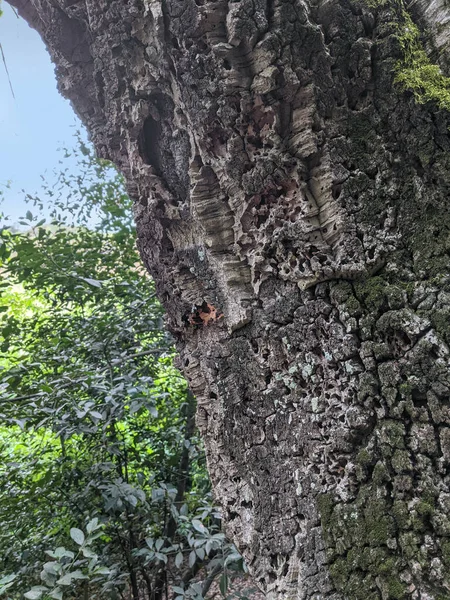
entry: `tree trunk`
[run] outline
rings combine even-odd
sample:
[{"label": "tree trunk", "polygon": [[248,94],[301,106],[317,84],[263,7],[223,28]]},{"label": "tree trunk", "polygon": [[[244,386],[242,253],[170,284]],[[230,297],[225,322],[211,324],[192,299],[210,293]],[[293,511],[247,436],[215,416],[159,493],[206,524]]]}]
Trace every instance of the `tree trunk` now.
[{"label": "tree trunk", "polygon": [[85,123],[101,156],[113,160],[127,176],[130,195],[134,198],[140,250],[167,311],[169,327],[177,339],[181,362],[198,401],[197,420],[206,444],[210,475],[227,523],[227,531],[243,553],[253,575],[271,599],[450,599],[450,278],[449,273],[450,227],[449,82],[428,57],[447,69],[450,9],[446,0],[274,0],[8,0],[42,35],[56,64],[59,85]]}]

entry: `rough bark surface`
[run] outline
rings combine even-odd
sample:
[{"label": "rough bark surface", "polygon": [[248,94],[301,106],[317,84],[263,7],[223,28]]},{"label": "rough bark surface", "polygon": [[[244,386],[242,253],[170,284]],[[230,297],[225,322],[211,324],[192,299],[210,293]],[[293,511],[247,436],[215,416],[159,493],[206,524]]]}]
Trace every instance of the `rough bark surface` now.
[{"label": "rough bark surface", "polygon": [[[203,434],[216,495],[223,508],[228,531],[244,555],[252,573],[271,599],[450,599],[450,276],[450,159],[449,114],[432,105],[419,106],[411,94],[401,92],[392,81],[403,51],[397,35],[399,0],[362,2],[341,0],[9,0],[42,35],[55,61],[60,88],[85,122],[100,155],[113,161],[125,172],[135,209],[141,255],[156,282],[180,351],[182,365],[198,400],[197,422]],[[450,12],[447,0],[416,0],[409,9],[424,33],[424,46],[445,68]]]}]

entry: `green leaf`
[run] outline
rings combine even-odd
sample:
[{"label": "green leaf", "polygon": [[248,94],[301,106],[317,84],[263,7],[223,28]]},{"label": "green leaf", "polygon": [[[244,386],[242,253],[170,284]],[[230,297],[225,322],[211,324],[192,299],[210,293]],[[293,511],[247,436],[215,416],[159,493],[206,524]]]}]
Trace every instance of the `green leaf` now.
[{"label": "green leaf", "polygon": [[42,570],[40,574],[40,579],[41,577],[42,582],[50,586],[52,586],[58,576],[58,575]]},{"label": "green leaf", "polygon": [[160,552],[156,552],[155,555],[155,556],[158,560],[167,564],[168,560],[168,559],[167,555]]},{"label": "green leaf", "polygon": [[76,543],[81,546],[84,542],[85,540],[85,536],[83,532],[79,529],[77,528],[71,528],[70,531],[70,535],[71,537],[75,542]]},{"label": "green leaf", "polygon": [[197,555],[200,560],[204,560],[205,556],[205,549],[203,548],[196,548],[195,551]]},{"label": "green leaf", "polygon": [[52,558],[58,559],[60,558],[67,557],[73,559],[75,555],[72,551],[67,550],[63,547],[57,547],[55,551],[47,550],[46,549],[45,553]]},{"label": "green leaf", "polygon": [[209,533],[208,532],[208,531],[200,520],[196,519],[193,519],[192,521],[192,525],[194,529],[200,533],[205,534]]},{"label": "green leaf", "polygon": [[183,595],[184,593],[184,589],[178,586],[172,586],[172,591],[178,594]]},{"label": "green leaf", "polygon": [[197,559],[197,556],[194,550],[192,550],[189,555],[189,566],[191,569],[194,565]]},{"label": "green leaf", "polygon": [[13,573],[13,574],[8,575],[0,579],[0,595],[2,595],[9,589],[14,585],[14,582],[17,577],[17,575]]},{"label": "green leaf", "polygon": [[59,584],[57,585],[68,586],[72,584],[72,576],[69,572],[68,574],[66,574],[62,577],[55,583]]},{"label": "green leaf", "polygon": [[90,411],[89,414],[95,418],[100,420],[104,420],[104,418],[102,414],[97,411]]},{"label": "green leaf", "polygon": [[53,561],[49,561],[49,562],[44,563],[43,567],[44,571],[45,571],[52,574],[57,574],[60,569],[61,569],[61,565],[58,563]]},{"label": "green leaf", "polygon": [[94,531],[99,527],[98,522],[98,518],[96,517],[89,521],[86,527],[86,530],[88,534],[93,532]]},{"label": "green leaf", "polygon": [[70,573],[68,574],[74,579],[81,580],[89,578],[86,576],[88,575],[83,574],[81,570],[77,570]]},{"label": "green leaf", "polygon": [[93,573],[96,575],[109,575],[111,570],[104,566],[99,566],[101,567],[96,568]]},{"label": "green leaf", "polygon": [[48,592],[48,588],[44,586],[34,586],[31,590],[24,594],[24,598],[26,598],[29,600],[39,600],[42,596],[43,594]]},{"label": "green leaf", "polygon": [[178,552],[175,557],[175,565],[178,569],[179,568],[182,566],[184,559],[183,554],[182,552]]},{"label": "green leaf", "polygon": [[100,288],[102,287],[102,282],[98,280],[91,278],[89,278],[81,277],[82,280],[95,287]]},{"label": "green leaf", "polygon": [[242,557],[239,553],[235,552],[233,552],[227,556],[225,560],[225,566],[226,566],[234,562],[238,562],[243,559],[242,558]]},{"label": "green leaf", "polygon": [[55,600],[63,600],[63,592],[60,588],[56,588],[50,592],[49,593],[48,595]]},{"label": "green leaf", "polygon": [[224,572],[221,577],[219,583],[220,593],[221,591],[222,596],[226,597],[226,595],[229,585],[229,580],[228,576],[226,572]]}]

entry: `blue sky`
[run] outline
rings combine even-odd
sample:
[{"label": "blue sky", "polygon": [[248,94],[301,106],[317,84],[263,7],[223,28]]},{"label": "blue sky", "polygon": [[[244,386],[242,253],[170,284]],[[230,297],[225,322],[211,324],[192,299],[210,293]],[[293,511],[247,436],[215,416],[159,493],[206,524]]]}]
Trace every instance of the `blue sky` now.
[{"label": "blue sky", "polygon": [[[29,207],[25,203],[23,190],[31,194],[38,191],[42,182],[41,174],[50,182],[55,180],[53,170],[58,168],[58,161],[62,158],[57,148],[66,147],[71,148],[75,146],[74,132],[82,127],[69,102],[62,97],[57,90],[54,69],[40,36],[22,20],[17,18],[9,5],[2,3],[3,15],[0,19],[0,40],[5,56],[15,96],[13,99],[3,63],[0,58],[0,191],[3,191],[3,200],[0,205],[0,211],[11,216],[13,221],[24,214]],[[10,181],[12,186],[8,189],[4,186]]]}]

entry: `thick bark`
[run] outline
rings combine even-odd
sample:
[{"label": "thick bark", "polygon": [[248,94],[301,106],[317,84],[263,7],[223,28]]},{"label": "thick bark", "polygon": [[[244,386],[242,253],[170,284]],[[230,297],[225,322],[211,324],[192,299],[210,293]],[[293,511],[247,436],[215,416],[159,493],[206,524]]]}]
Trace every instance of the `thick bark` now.
[{"label": "thick bark", "polygon": [[[433,104],[421,105],[393,85],[394,73],[405,52],[398,37],[400,0],[367,2],[380,7],[373,10],[354,0],[9,0],[42,35],[56,64],[60,88],[86,123],[100,155],[114,160],[126,175],[135,206],[141,256],[156,280],[191,388],[198,398],[197,420],[204,437],[216,495],[223,508],[229,533],[245,556],[253,575],[270,597],[309,599],[450,599],[450,427],[449,324],[450,312],[449,115]],[[410,2],[414,18],[429,35],[423,46],[446,69],[448,1]]]}]

